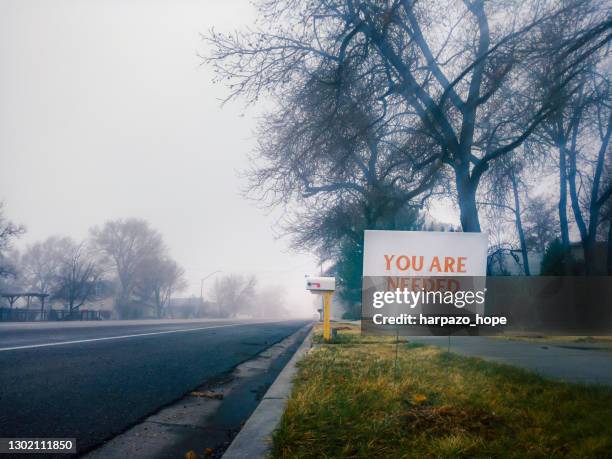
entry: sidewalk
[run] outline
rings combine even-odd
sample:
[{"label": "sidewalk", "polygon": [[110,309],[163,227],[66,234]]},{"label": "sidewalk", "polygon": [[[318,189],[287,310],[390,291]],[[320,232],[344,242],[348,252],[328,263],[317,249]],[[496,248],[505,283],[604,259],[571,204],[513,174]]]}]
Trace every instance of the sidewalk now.
[{"label": "sidewalk", "polygon": [[[596,344],[589,345],[570,343],[536,343],[495,339],[484,337],[453,336],[450,340],[450,350],[463,355],[481,357],[487,360],[513,365],[531,370],[543,376],[575,383],[592,383],[612,386],[612,352],[598,349]],[[442,348],[448,348],[448,336],[430,337],[406,337],[409,341],[438,346]]]}]

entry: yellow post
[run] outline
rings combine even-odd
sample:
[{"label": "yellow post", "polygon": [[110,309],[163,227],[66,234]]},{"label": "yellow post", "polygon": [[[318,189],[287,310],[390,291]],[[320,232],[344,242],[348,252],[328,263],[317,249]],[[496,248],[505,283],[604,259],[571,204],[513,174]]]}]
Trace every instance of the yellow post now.
[{"label": "yellow post", "polygon": [[325,341],[329,341],[331,338],[330,310],[331,308],[331,299],[334,292],[323,292],[324,307],[323,316],[324,321],[323,332],[323,336]]}]

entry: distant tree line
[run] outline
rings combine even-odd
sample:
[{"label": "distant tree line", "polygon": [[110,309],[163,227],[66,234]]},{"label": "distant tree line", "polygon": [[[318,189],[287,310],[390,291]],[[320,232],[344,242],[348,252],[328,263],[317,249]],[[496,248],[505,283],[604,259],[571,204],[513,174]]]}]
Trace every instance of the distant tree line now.
[{"label": "distant tree line", "polygon": [[104,225],[91,228],[89,236],[86,240],[77,242],[70,238],[54,236],[29,245],[21,253],[14,248],[13,242],[25,232],[25,228],[6,219],[0,202],[0,293],[23,293],[30,292],[47,294],[52,302],[61,302],[69,313],[78,313],[83,307],[102,300],[111,302],[118,318],[162,317],[181,318],[208,317],[230,318],[241,317],[284,317],[289,315],[283,286],[259,288],[256,277],[231,273],[217,276],[208,293],[206,301],[199,297],[176,298],[187,286],[184,271],[171,257],[160,233],[143,220],[133,218],[107,221]]},{"label": "distant tree line", "polygon": [[54,236],[27,246],[22,253],[13,248],[12,241],[26,230],[5,219],[0,207],[0,292],[33,292],[47,294],[51,300],[61,302],[70,313],[78,312],[80,308],[94,301],[109,298],[119,318],[131,318],[147,316],[165,317],[171,294],[184,290],[186,286],[183,269],[171,258],[161,235],[144,220],[130,218],[109,221],[103,225],[91,229],[89,238],[78,242],[69,237]]},{"label": "distant tree line", "polygon": [[564,274],[572,271],[570,236],[581,244],[585,274],[601,273],[596,255],[597,241],[608,241],[607,272],[612,274],[612,155],[610,151],[612,116],[610,77],[610,40],[612,36],[612,5],[604,0],[430,0],[341,0],[327,1],[263,0],[257,3],[262,20],[247,30],[227,33],[211,30],[206,38],[212,50],[203,58],[214,67],[215,80],[229,86],[228,100],[240,97],[250,105],[264,96],[274,103],[259,126],[259,145],[253,156],[248,195],[291,210],[284,224],[295,248],[314,252],[350,277],[357,277],[361,260],[359,234],[367,228],[414,229],[432,202],[448,201],[458,209],[461,231],[489,231],[491,266],[499,256],[511,254],[527,276],[530,272],[528,252],[540,251],[564,265]]}]

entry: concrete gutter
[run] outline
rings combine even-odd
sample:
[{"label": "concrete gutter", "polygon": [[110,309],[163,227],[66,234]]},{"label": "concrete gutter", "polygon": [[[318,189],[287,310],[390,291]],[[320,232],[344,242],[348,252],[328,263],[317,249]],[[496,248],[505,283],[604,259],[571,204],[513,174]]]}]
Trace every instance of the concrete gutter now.
[{"label": "concrete gutter", "polygon": [[268,457],[271,447],[271,438],[273,433],[279,425],[292,389],[294,377],[297,373],[296,363],[308,352],[311,346],[313,329],[312,327],[305,339],[265,394],[261,402],[240,431],[222,457],[224,459],[262,459]]},{"label": "concrete gutter", "polygon": [[[189,457],[203,457],[220,458],[223,452],[230,444],[232,439],[239,431],[243,420],[248,418],[258,406],[265,389],[271,387],[308,335],[312,325],[308,324],[302,327],[296,332],[235,367],[232,371],[203,382],[180,399],[168,405],[81,457],[88,459],[159,459],[186,457],[186,452],[194,452]],[[198,391],[221,395],[221,397],[197,396]]]}]

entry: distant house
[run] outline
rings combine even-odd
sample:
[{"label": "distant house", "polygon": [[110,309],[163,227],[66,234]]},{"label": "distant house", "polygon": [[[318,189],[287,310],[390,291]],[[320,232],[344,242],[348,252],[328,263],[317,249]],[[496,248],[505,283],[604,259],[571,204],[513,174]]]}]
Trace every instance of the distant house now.
[{"label": "distant house", "polygon": [[422,231],[441,232],[462,232],[461,227],[457,227],[452,224],[440,221],[426,214],[423,218],[422,227]]}]

